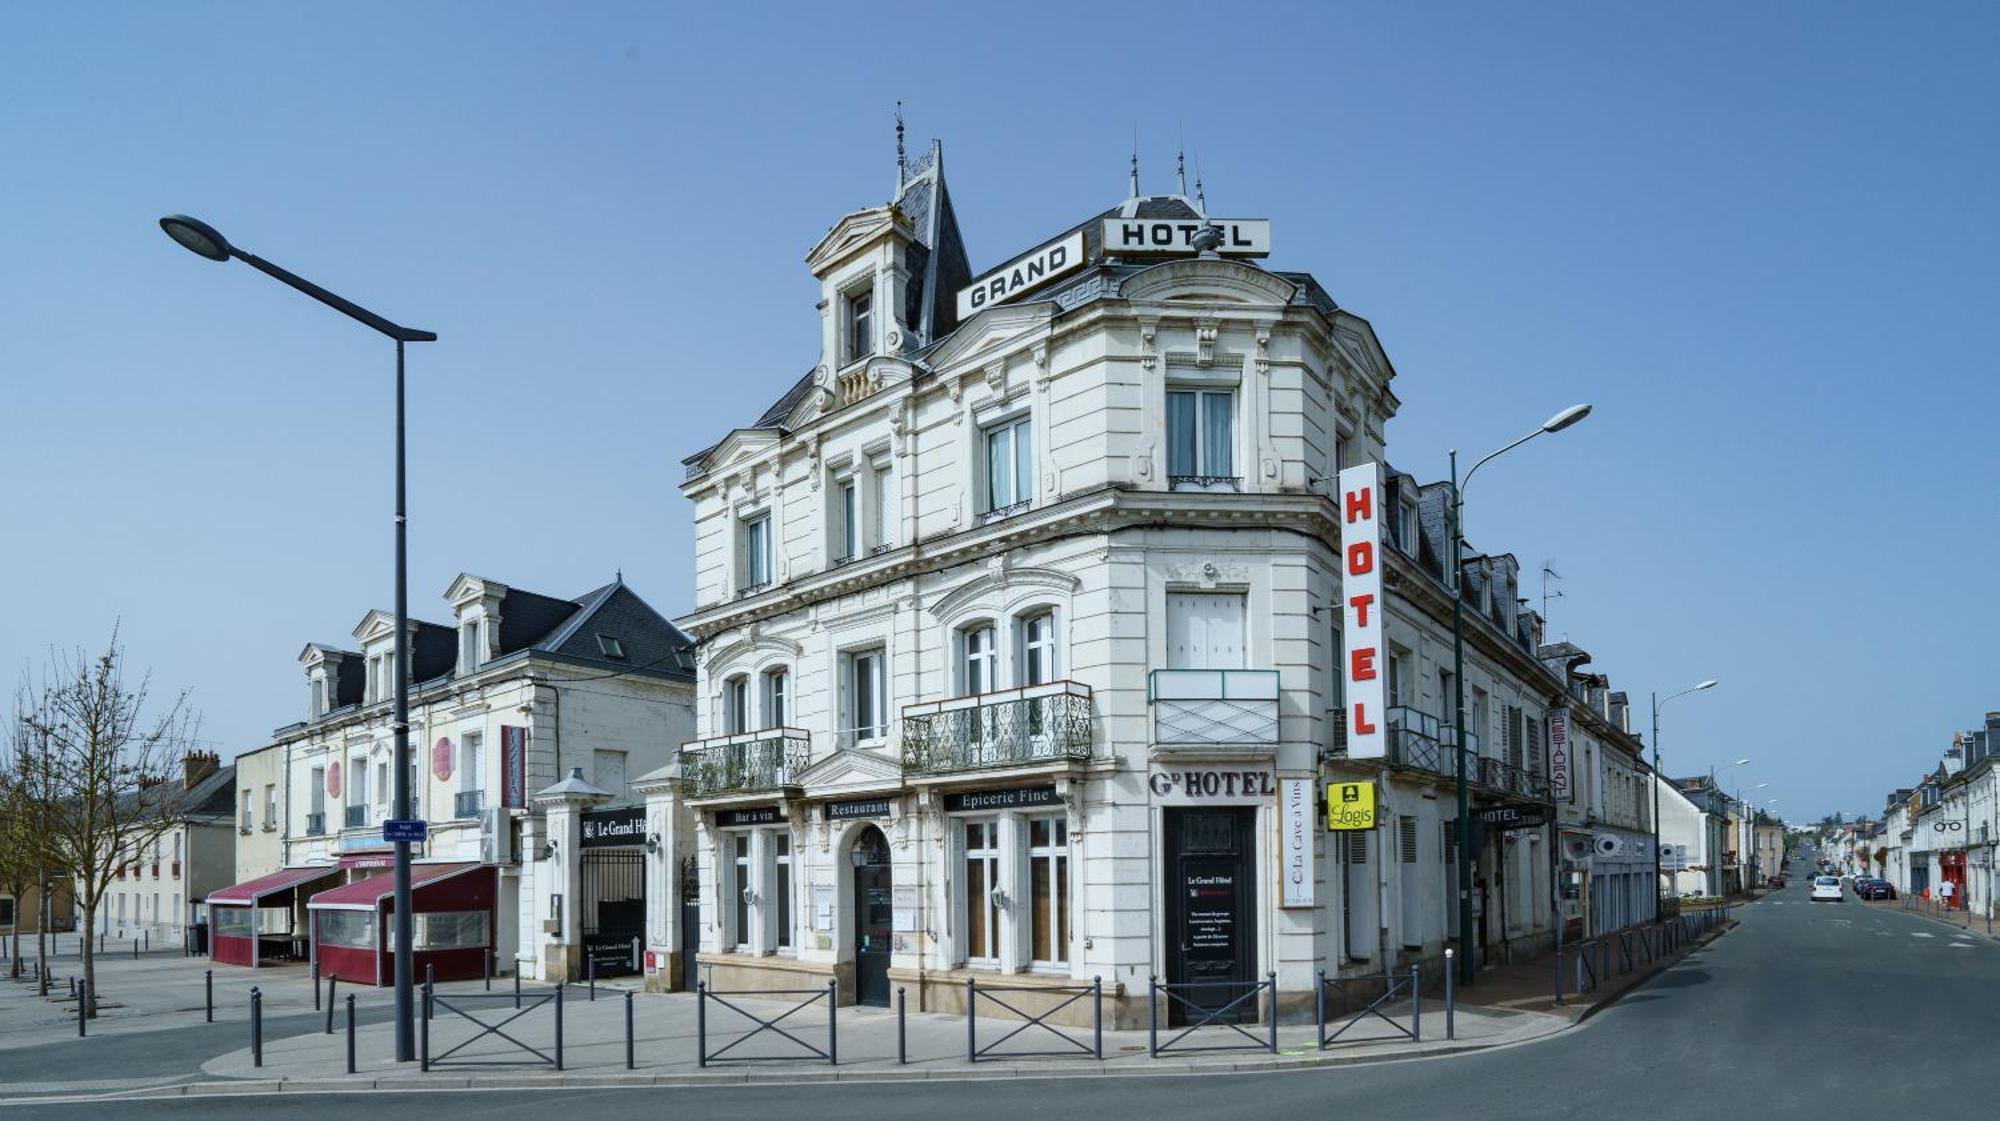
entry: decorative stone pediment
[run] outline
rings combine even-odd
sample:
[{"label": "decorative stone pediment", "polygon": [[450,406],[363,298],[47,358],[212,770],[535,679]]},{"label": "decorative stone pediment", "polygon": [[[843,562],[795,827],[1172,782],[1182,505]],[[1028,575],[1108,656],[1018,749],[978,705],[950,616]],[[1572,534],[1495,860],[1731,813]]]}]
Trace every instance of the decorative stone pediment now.
[{"label": "decorative stone pediment", "polygon": [[892,205],[853,212],[842,218],[807,254],[805,260],[815,274],[823,276],[850,255],[866,247],[884,234],[895,233],[914,240],[914,232],[901,212]]},{"label": "decorative stone pediment", "polygon": [[[1056,305],[1047,301],[1033,301],[1020,304],[1008,304],[982,310],[966,321],[937,349],[927,356],[927,363],[932,369],[950,372],[949,376],[956,378],[962,371],[951,369],[954,365],[993,351],[1025,333],[1045,329],[1057,311]],[[981,362],[990,361],[1000,355],[994,354]]]},{"label": "decorative stone pediment", "polygon": [[721,666],[732,667],[742,662],[760,660],[762,656],[777,656],[795,661],[803,655],[803,646],[795,641],[771,635],[756,635],[734,640],[723,645],[702,647],[703,664],[710,667]]},{"label": "decorative stone pediment", "polygon": [[461,573],[452,582],[444,594],[446,599],[456,612],[484,600],[498,600],[505,597],[509,590],[507,586],[469,573]]},{"label": "decorative stone pediment", "polygon": [[1072,574],[1054,569],[1037,567],[1015,568],[996,565],[931,603],[928,609],[934,619],[947,622],[980,600],[1001,592],[1001,598],[1013,598],[1006,594],[1021,590],[1053,591],[1070,596],[1080,587],[1081,580]]},{"label": "decorative stone pediment", "polygon": [[1118,296],[1132,300],[1161,301],[1192,301],[1244,304],[1289,304],[1297,291],[1297,285],[1266,271],[1231,260],[1182,259],[1159,264],[1128,277],[1119,287]]},{"label": "decorative stone pediment", "polygon": [[902,782],[902,768],[898,762],[874,751],[849,748],[838,750],[810,765],[796,777],[797,784],[818,794],[869,793],[901,790]]},{"label": "decorative stone pediment", "polygon": [[731,431],[707,456],[704,466],[709,474],[720,474],[733,465],[742,464],[754,459],[776,443],[780,434],[774,428],[740,428]]},{"label": "decorative stone pediment", "polygon": [[[365,647],[374,643],[392,640],[394,635],[394,613],[372,608],[354,629],[352,635]],[[409,626],[414,630],[416,620],[412,619]]]}]

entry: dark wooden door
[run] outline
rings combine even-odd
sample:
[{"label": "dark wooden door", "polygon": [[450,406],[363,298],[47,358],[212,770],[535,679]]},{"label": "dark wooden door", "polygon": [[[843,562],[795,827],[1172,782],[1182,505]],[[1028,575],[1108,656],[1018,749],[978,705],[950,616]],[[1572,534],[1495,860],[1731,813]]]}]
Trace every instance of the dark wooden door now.
[{"label": "dark wooden door", "polygon": [[893,919],[893,882],[888,845],[879,830],[871,827],[855,842],[853,903],[856,974],[856,1003],[886,1007],[890,1004],[889,968]]},{"label": "dark wooden door", "polygon": [[[1167,982],[1187,986],[1178,994],[1197,1009],[1217,1009],[1244,995],[1254,981],[1255,951],[1254,807],[1168,808],[1163,811],[1167,870]],[[1227,1018],[1254,1023],[1259,1010],[1257,1000],[1244,1000]],[[1187,1023],[1190,1010],[1179,1001],[1170,1001],[1169,1024]]]}]

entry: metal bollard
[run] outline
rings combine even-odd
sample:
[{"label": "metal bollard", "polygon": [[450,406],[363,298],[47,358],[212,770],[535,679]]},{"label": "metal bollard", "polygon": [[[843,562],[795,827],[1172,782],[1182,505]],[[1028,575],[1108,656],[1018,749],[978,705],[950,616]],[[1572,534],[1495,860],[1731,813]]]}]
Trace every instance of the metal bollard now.
[{"label": "metal bollard", "polygon": [[356,1071],[355,1001],[355,996],[351,994],[346,997],[346,1072],[353,1075]]},{"label": "metal bollard", "polygon": [[427,976],[422,989],[422,1013],[419,1017],[419,1037],[420,1071],[427,1073],[430,1069],[430,1012],[432,992],[432,983],[429,977],[429,967],[427,967]]},{"label": "metal bollard", "polygon": [[75,976],[71,976],[67,979],[68,983],[68,990],[69,998],[73,1000],[77,998],[77,985]]},{"label": "metal bollard", "polygon": [[489,946],[484,957],[484,987],[486,991],[490,991],[495,965],[495,950]]},{"label": "metal bollard", "polygon": [[[1448,947],[1444,952],[1445,961],[1444,974],[1445,991],[1444,999],[1446,1034],[1448,1040],[1455,1038],[1454,1009],[1454,992],[1455,970],[1453,966],[1454,950]],[[1558,966],[1558,976],[1560,979],[1560,960]]]},{"label": "metal bollard", "polygon": [[1278,999],[1277,976],[1274,970],[1267,974],[1269,992],[1268,1050],[1273,1054],[1277,1054]]},{"label": "metal bollard", "polygon": [[425,968],[424,989],[424,998],[422,1012],[423,1019],[428,1022],[433,1017],[434,965],[428,963]]},{"label": "metal bollard", "polygon": [[635,1069],[634,1037],[634,992],[628,989],[624,995],[625,1031],[625,1049],[626,1069],[631,1070]]},{"label": "metal bollard", "polygon": [[1421,1042],[1421,1002],[1420,979],[1420,965],[1413,964],[1411,968],[1412,1012],[1411,1037],[1413,1042]]},{"label": "metal bollard", "polygon": [[521,1007],[520,972],[519,963],[517,962],[516,968],[513,972],[513,1000],[514,1006],[517,1010]]},{"label": "metal bollard", "polygon": [[252,1044],[253,1067],[261,1068],[263,1064],[263,1053],[261,1033],[261,993],[258,987],[253,986],[250,992],[250,1009]]},{"label": "metal bollard", "polygon": [[967,1020],[967,1062],[976,1062],[976,1025],[975,1016],[976,994],[976,979],[968,976],[967,983],[966,1010]]},{"label": "metal bollard", "polygon": [[132,941],[132,954],[134,961],[138,960],[140,952],[140,943],[137,939]]},{"label": "metal bollard", "polygon": [[213,970],[205,970],[205,1022],[213,1023]]},{"label": "metal bollard", "polygon": [[897,1016],[897,1031],[898,1065],[907,1064],[906,1031],[906,988],[898,985],[896,1002]]},{"label": "metal bollard", "polygon": [[707,996],[705,982],[698,981],[696,986],[697,996],[697,1055],[699,1068],[705,1068],[707,1060],[705,1027],[706,1023],[705,1009]]},{"label": "metal bollard", "polygon": [[1101,976],[1093,976],[1093,1034],[1096,1057],[1101,1061],[1103,1060],[1102,989]]},{"label": "metal bollard", "polygon": [[[332,1030],[333,1010],[337,989],[338,977],[337,973],[327,978],[326,1005],[326,1033],[331,1034]],[[350,996],[350,1000],[354,999]]]},{"label": "metal bollard", "polygon": [[321,1008],[321,993],[320,986],[321,976],[319,962],[313,961],[310,972],[314,999],[314,1010],[318,1012]]},{"label": "metal bollard", "polygon": [[142,931],[142,946],[148,953],[150,950],[150,931]]},{"label": "metal bollard", "polygon": [[587,961],[587,973],[589,989],[589,994],[588,998],[591,1003],[595,1001],[596,962],[594,957],[589,957]]},{"label": "metal bollard", "polygon": [[1317,1042],[1319,1048],[1324,1049],[1326,1042],[1326,1017],[1325,996],[1326,974],[1324,969],[1318,969],[1316,973],[1315,1000],[1315,1015]]},{"label": "metal bollard", "polygon": [[555,994],[555,1069],[561,1072],[564,1068],[563,1043],[563,1005],[564,983],[558,982]]},{"label": "metal bollard", "polygon": [[837,979],[830,979],[828,983],[828,1022],[829,1034],[828,1055],[829,1065],[837,1065]]},{"label": "metal bollard", "polygon": [[[77,1032],[80,1039],[87,1035],[87,1021],[90,1002],[81,995],[77,1003]],[[87,995],[89,987],[87,981],[82,989],[83,995]]]}]

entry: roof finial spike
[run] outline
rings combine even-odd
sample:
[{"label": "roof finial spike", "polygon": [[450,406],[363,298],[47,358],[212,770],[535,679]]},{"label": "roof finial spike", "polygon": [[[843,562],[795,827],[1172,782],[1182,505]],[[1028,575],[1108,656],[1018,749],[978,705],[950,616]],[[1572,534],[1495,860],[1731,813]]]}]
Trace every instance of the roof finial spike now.
[{"label": "roof finial spike", "polygon": [[898,172],[898,187],[899,193],[906,183],[907,165],[905,142],[905,129],[900,98],[895,103],[895,121],[897,166]]},{"label": "roof finial spike", "polygon": [[1184,199],[1187,195],[1187,185],[1185,169],[1185,153],[1180,151],[1177,155],[1177,176],[1178,192]]},{"label": "roof finial spike", "polygon": [[1138,145],[1138,130],[1135,122],[1133,143],[1130,164],[1130,198],[1139,198],[1139,168]]},{"label": "roof finial spike", "polygon": [[623,583],[622,572],[622,566],[615,569],[615,579],[617,583],[621,584]]},{"label": "roof finial spike", "polygon": [[1197,211],[1206,218],[1205,196],[1203,190],[1200,159],[1198,149],[1196,155],[1196,193],[1195,198]]}]

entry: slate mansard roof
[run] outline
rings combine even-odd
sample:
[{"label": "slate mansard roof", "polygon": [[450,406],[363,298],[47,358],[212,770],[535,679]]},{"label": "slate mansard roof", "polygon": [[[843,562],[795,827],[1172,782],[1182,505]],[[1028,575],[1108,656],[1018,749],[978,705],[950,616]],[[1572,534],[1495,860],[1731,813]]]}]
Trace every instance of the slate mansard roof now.
[{"label": "slate mansard roof", "polygon": [[[629,588],[621,578],[569,600],[509,587],[499,601],[497,648],[476,672],[485,672],[499,662],[541,654],[632,673],[693,681],[695,673],[694,641]],[[456,677],[456,631],[452,626],[413,620],[412,680],[419,687]],[[314,643],[322,651],[341,655],[329,717],[360,705],[365,695],[365,671],[360,654]],[[619,656],[607,654],[599,636],[614,642]]]}]

